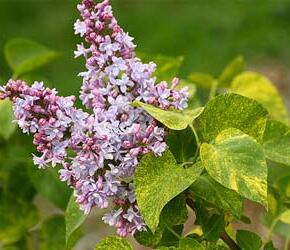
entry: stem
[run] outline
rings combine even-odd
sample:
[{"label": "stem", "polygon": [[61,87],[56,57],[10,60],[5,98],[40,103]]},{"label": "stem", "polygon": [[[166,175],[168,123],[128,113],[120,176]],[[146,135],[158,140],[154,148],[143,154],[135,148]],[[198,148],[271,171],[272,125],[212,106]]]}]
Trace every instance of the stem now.
[{"label": "stem", "polygon": [[[232,238],[228,235],[226,231],[223,231],[223,232],[220,237],[229,247],[232,250],[241,250],[241,249]],[[187,205],[194,211],[194,203],[192,199],[188,198],[186,200]]]},{"label": "stem", "polygon": [[284,245],[284,250],[288,250],[289,243],[290,241],[290,237],[288,237],[287,239],[286,237],[285,247]]},{"label": "stem", "polygon": [[167,230],[168,230],[175,236],[180,240],[182,237],[171,228],[172,227],[167,226]]},{"label": "stem", "polygon": [[210,91],[208,99],[209,101],[215,97],[217,90],[218,85],[218,81],[216,80],[215,80],[212,85]]},{"label": "stem", "polygon": [[271,239],[273,231],[280,218],[280,216],[279,216],[274,220],[273,221],[269,229],[268,236],[267,234],[266,242],[269,242]]},{"label": "stem", "polygon": [[191,165],[195,163],[193,162],[184,162],[180,165],[183,167],[187,165]]},{"label": "stem", "polygon": [[223,231],[223,232],[220,237],[230,248],[230,249],[235,250],[241,250],[241,249],[232,238],[228,235],[226,231]]},{"label": "stem", "polygon": [[196,139],[197,148],[194,156],[194,161],[195,161],[198,155],[200,146],[200,141],[197,133],[193,125],[191,124],[190,123],[190,127],[194,134]]}]

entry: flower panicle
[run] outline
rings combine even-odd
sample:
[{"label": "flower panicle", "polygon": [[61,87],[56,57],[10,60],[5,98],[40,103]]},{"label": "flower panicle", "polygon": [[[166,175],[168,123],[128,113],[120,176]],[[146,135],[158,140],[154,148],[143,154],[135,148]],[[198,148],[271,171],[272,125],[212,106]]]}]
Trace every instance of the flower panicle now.
[{"label": "flower panicle", "polygon": [[34,135],[33,141],[40,156],[34,156],[34,163],[41,168],[60,165],[60,179],[74,189],[74,195],[82,210],[88,214],[93,207],[106,208],[113,203],[112,212],[103,216],[104,222],[117,228],[117,232],[121,237],[140,231],[146,230],[146,225],[139,211],[134,192],[133,180],[134,172],[142,155],[151,152],[160,157],[166,149],[165,139],[167,130],[143,110],[139,108],[132,107],[131,103],[136,100],[151,104],[164,109],[183,109],[187,107],[188,93],[186,88],[178,90],[177,86],[180,81],[175,77],[170,85],[165,80],[158,83],[154,73],[157,67],[153,62],[143,63],[135,54],[135,45],[132,38],[117,23],[108,0],[98,3],[92,0],[84,0],[77,6],[81,16],[74,25],[75,33],[84,38],[84,43],[78,44],[75,53],[75,57],[83,56],[86,60],[85,71],[78,74],[83,78],[83,82],[80,93],[80,98],[84,106],[92,111],[89,113],[74,106],[75,97],[60,97],[55,89],[44,88],[43,83],[36,82],[31,86],[20,80],[11,80],[4,86],[0,88],[0,99],[9,98],[14,104],[15,117],[20,127],[24,133],[30,133]]}]

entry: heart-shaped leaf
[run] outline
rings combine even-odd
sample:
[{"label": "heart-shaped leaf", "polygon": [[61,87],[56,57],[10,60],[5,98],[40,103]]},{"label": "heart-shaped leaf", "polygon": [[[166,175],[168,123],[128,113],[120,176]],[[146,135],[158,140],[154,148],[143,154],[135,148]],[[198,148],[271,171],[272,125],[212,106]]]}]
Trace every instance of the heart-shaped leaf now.
[{"label": "heart-shaped leaf", "polygon": [[159,223],[159,217],[162,210],[169,201],[182,192],[192,184],[200,174],[203,168],[200,164],[196,164],[186,169],[176,163],[176,161],[172,153],[168,149],[162,156],[157,158],[152,154],[144,155],[137,168],[134,178],[135,194],[136,192],[137,204],[146,223],[153,233],[156,229]]},{"label": "heart-shaped leaf", "polygon": [[213,145],[207,144],[202,144],[200,152],[201,159],[204,166],[212,178],[224,186],[237,192],[241,195],[246,198],[260,203],[267,207],[267,167],[265,158],[262,147],[251,137],[236,129],[231,128],[223,131],[217,136]]},{"label": "heart-shaped leaf", "polygon": [[267,123],[263,139],[263,146],[266,157],[271,160],[278,163],[284,164],[290,166],[290,128],[284,124],[278,121],[272,120],[268,120]]},{"label": "heart-shaped leaf", "polygon": [[257,73],[251,72],[244,72],[236,77],[232,83],[231,90],[234,92],[254,99],[260,103],[268,110],[271,117],[278,120],[288,123],[289,119],[288,120],[288,115],[286,107],[278,91],[274,85],[265,77]]},{"label": "heart-shaped leaf", "polygon": [[206,106],[202,114],[198,117],[196,121],[199,125],[202,138],[204,141],[209,142],[215,139],[218,134],[222,131],[228,128],[234,128],[238,129],[251,136],[258,140],[262,140],[262,139],[266,124],[266,117],[268,113],[266,109],[260,104],[255,100],[236,94],[232,93],[218,96],[210,101]]}]

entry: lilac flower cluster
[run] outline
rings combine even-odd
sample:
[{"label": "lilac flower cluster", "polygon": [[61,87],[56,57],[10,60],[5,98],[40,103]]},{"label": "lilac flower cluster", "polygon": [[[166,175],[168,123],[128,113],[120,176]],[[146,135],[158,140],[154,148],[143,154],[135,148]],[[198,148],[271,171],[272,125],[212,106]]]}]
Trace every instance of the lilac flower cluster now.
[{"label": "lilac flower cluster", "polygon": [[60,171],[60,179],[67,182],[74,190],[77,202],[85,213],[89,213],[93,207],[106,208],[113,203],[112,212],[103,216],[104,222],[117,228],[117,233],[122,236],[144,230],[146,226],[139,212],[134,193],[134,189],[132,181],[135,169],[141,156],[146,153],[153,152],[158,157],[166,150],[165,135],[167,131],[155,120],[140,108],[135,108],[131,105],[134,100],[139,100],[166,109],[170,108],[183,109],[187,107],[188,94],[187,89],[177,90],[178,78],[173,79],[171,87],[164,81],[156,84],[156,79],[153,75],[156,68],[154,63],[143,64],[135,55],[135,46],[131,37],[121,29],[113,15],[112,10],[108,0],[98,4],[91,0],[83,0],[82,4],[77,5],[83,19],[75,21],[75,33],[85,38],[86,45],[80,44],[75,52],[75,57],[84,56],[86,63],[86,71],[79,74],[84,78],[80,98],[85,107],[93,111],[89,113],[74,107],[74,97],[58,97],[56,90],[45,88],[42,83],[35,82],[30,88],[25,82],[10,80],[0,91],[0,99],[10,98],[14,104],[14,109],[17,121],[24,133],[34,133],[34,143],[41,154],[39,157],[34,156],[34,163],[42,169],[52,163],[52,167],[59,163],[62,167]]}]

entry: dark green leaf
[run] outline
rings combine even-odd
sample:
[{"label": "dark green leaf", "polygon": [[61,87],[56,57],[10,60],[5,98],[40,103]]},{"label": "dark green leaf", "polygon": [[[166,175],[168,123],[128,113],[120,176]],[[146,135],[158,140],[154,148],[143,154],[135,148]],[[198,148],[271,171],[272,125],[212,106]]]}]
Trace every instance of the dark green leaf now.
[{"label": "dark green leaf", "polygon": [[260,237],[256,234],[252,232],[244,230],[238,230],[236,236],[237,242],[239,246],[240,246],[242,250],[258,250],[260,249],[262,245],[262,241]]},{"label": "dark green leaf", "polygon": [[253,137],[258,140],[262,140],[262,137],[265,129],[267,112],[259,103],[252,99],[235,94],[232,93],[218,96],[210,101],[206,106],[203,112],[197,119],[197,121],[200,127],[200,131],[204,141],[209,142],[215,139],[216,136],[222,131],[228,128],[236,128]]},{"label": "dark green leaf", "polygon": [[245,66],[245,62],[243,57],[241,56],[240,56],[236,58],[228,64],[222,73],[219,78],[219,86],[224,87],[229,87],[234,77],[241,73],[244,70]]},{"label": "dark green leaf", "polygon": [[126,239],[119,237],[114,236],[110,236],[101,240],[96,246],[95,250],[133,250],[132,246],[130,244]]},{"label": "dark green leaf", "polygon": [[271,241],[266,244],[265,245],[263,249],[264,250],[277,250],[274,246],[273,242]]},{"label": "dark green leaf", "polygon": [[155,247],[158,245],[164,245],[168,246],[168,242],[172,245],[180,240],[173,234],[167,229],[169,228],[177,229],[177,233],[182,233],[183,226],[175,228],[175,225],[179,225],[184,223],[187,219],[187,210],[185,201],[185,197],[181,196],[177,196],[168,203],[163,209],[160,216],[160,222],[154,234],[148,227],[146,231],[138,232],[134,234],[135,239],[141,244],[145,246],[151,247]]},{"label": "dark green leaf", "polygon": [[220,236],[223,231],[225,226],[225,222],[224,217],[220,215],[215,214],[211,216],[206,223],[202,225],[203,235],[203,237],[210,241],[214,242],[218,240]]},{"label": "dark green leaf", "polygon": [[168,149],[162,156],[157,158],[152,154],[146,154],[141,160],[137,168],[134,178],[134,183],[136,196],[138,205],[148,227],[154,232],[159,224],[159,216],[164,206],[173,198],[190,186],[200,174],[203,169],[200,164],[196,164],[190,167],[185,169],[177,164],[175,159],[171,152]]},{"label": "dark green leaf", "polygon": [[244,72],[235,78],[232,84],[231,88],[233,92],[246,96],[250,98],[254,99],[260,103],[268,110],[271,117],[278,120],[288,123],[289,119],[286,107],[278,91],[274,85],[265,77],[257,73],[251,72]]},{"label": "dark green leaf", "polygon": [[80,210],[79,205],[79,204],[75,202],[75,198],[72,194],[66,210],[65,217],[65,221],[66,231],[65,235],[66,245],[70,245],[72,240],[74,240],[75,232],[78,230],[85,220],[87,216],[85,215],[83,211]]},{"label": "dark green leaf", "polygon": [[191,185],[190,189],[193,193],[193,196],[197,196],[202,199],[210,203],[215,205],[217,208],[222,210],[227,213],[233,214],[237,218],[241,218],[242,208],[242,198],[234,191],[226,188],[217,182],[207,174],[201,176]]},{"label": "dark green leaf", "polygon": [[14,76],[17,77],[23,74],[31,71],[50,62],[56,58],[58,54],[54,51],[42,45],[30,40],[17,38],[9,41],[6,43],[4,50],[5,57],[9,65],[14,72]]},{"label": "dark green leaf", "polygon": [[260,203],[267,207],[267,167],[265,158],[262,147],[251,137],[236,129],[226,129],[217,136],[213,145],[207,144],[202,144],[200,151],[201,160],[208,173],[218,182],[224,186],[237,192],[241,195],[246,198]]},{"label": "dark green leaf", "polygon": [[191,161],[195,155],[197,148],[197,146],[195,136],[191,128],[187,127],[186,129],[180,131],[174,130],[170,130],[167,139],[167,146],[168,144],[170,150],[173,154],[174,155],[177,162],[177,163],[181,163]]},{"label": "dark green leaf", "polygon": [[143,103],[138,101],[134,101],[133,105],[136,107],[141,107],[153,117],[157,120],[162,123],[167,127],[174,130],[181,130],[185,129],[188,125],[192,124],[195,119],[200,115],[203,109],[204,108],[197,108],[193,110],[177,111],[179,110],[165,110],[161,109],[149,104]]},{"label": "dark green leaf", "polygon": [[271,160],[278,163],[285,164],[290,166],[290,128],[284,124],[278,121],[272,120],[268,120],[267,123],[266,128],[263,139],[263,146],[265,153],[266,157]]}]

